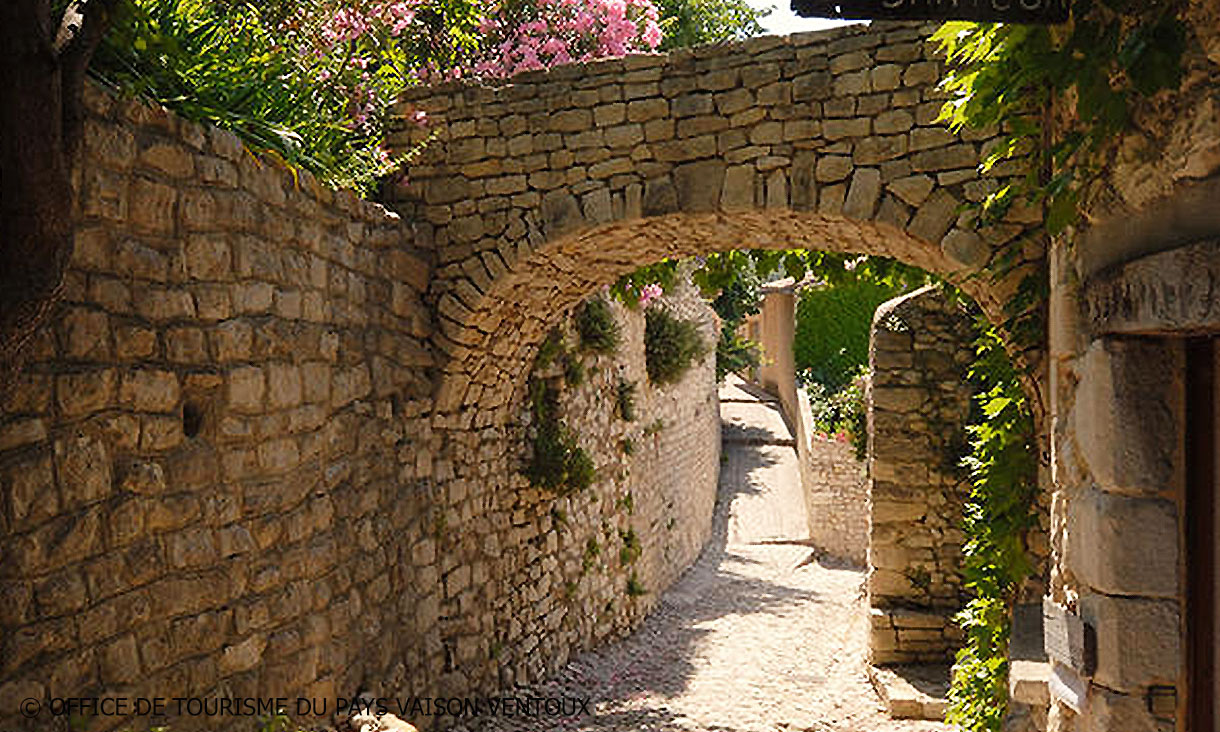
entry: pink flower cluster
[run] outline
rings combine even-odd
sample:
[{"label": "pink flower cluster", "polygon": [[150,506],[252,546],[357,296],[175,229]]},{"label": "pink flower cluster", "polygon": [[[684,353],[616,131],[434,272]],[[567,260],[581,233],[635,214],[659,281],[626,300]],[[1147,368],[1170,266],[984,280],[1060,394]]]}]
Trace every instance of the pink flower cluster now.
[{"label": "pink flower cluster", "polygon": [[839,443],[848,443],[850,438],[846,431],[839,431],[833,435],[825,432],[817,432],[816,434],[817,438],[826,441],[833,441]]},{"label": "pink flower cluster", "polygon": [[562,64],[655,49],[661,40],[658,7],[650,0],[534,0],[524,22],[513,23],[500,18],[494,6],[478,26],[486,40],[481,58],[470,69],[478,76],[503,77],[526,71],[550,68]]},{"label": "pink flower cluster", "polygon": [[656,283],[651,283],[642,288],[638,303],[640,307],[647,307],[653,301],[659,298],[664,294],[662,286]]}]

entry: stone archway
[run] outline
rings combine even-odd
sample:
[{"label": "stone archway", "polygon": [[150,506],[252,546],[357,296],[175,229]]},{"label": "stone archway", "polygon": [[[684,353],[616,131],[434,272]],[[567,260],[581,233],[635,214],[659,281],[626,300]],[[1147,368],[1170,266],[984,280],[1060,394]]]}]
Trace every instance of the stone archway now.
[{"label": "stone archway", "polygon": [[[740,248],[805,248],[893,257],[951,280],[973,297],[995,323],[1005,320],[1004,305],[1027,272],[1045,266],[1042,247],[1028,245],[1018,266],[999,279],[988,273],[1000,250],[1038,222],[1037,212],[1014,209],[1005,223],[975,233],[966,206],[1023,171],[1013,164],[994,167],[985,177],[977,171],[992,139],[987,135],[954,133],[935,121],[945,98],[935,87],[943,71],[927,41],[930,27],[880,23],[784,38],[766,38],[663,55],[631,57],[520,75],[495,88],[466,82],[410,91],[397,106],[403,125],[393,140],[401,148],[431,136],[411,166],[409,185],[392,191],[397,208],[414,223],[417,239],[436,259],[426,299],[433,310],[436,375],[432,422],[452,477],[467,486],[462,499],[496,513],[518,511],[519,496],[534,494],[518,471],[515,441],[529,371],[541,342],[566,311],[602,286],[651,261]],[[487,564],[489,575],[510,586],[529,582],[530,563],[512,552],[493,557],[471,542],[458,538],[438,549],[455,561]],[[454,648],[478,643],[461,619],[461,596],[442,600],[442,638]],[[477,684],[496,673],[494,664],[480,664],[471,652],[463,672]],[[419,110],[430,120],[425,131],[405,121]],[[1041,346],[1023,355],[1039,374]],[[536,653],[516,679],[536,676]],[[1034,409],[1040,413],[1039,385],[1031,380]]]},{"label": "stone archway", "polygon": [[[960,283],[997,322],[1008,294],[1027,269],[1019,268],[1000,283],[968,276],[989,267],[997,250],[1038,219],[1036,212],[1014,211],[1006,223],[975,233],[963,208],[1021,170],[1001,165],[982,177],[977,169],[990,137],[971,133],[956,134],[935,121],[945,97],[936,87],[943,71],[926,39],[931,28],[893,22],[600,62],[520,75],[497,88],[460,83],[411,91],[398,105],[402,117],[421,109],[428,114],[432,139],[410,171],[411,184],[396,194],[436,253],[438,267],[429,293],[436,310],[441,370],[436,411],[443,415],[478,407],[480,422],[491,423],[513,373],[523,373],[551,315],[638,266],[658,259],[742,247],[811,248],[892,256]],[[419,139],[420,131],[403,129],[394,139],[400,147]],[[1042,267],[1041,250],[1026,252],[1025,266]]]}]

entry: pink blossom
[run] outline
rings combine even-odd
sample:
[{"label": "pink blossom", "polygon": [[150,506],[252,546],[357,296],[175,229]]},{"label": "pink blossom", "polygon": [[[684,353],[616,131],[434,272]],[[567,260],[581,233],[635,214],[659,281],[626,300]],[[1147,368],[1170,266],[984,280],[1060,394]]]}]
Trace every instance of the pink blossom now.
[{"label": "pink blossom", "polygon": [[642,288],[638,302],[641,307],[647,307],[650,303],[663,295],[663,289],[658,283],[651,283]]}]

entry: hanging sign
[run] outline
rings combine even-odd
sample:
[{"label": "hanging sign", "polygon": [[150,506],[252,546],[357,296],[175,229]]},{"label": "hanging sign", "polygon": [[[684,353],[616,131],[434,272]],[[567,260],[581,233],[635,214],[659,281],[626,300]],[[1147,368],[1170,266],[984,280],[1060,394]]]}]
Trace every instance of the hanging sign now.
[{"label": "hanging sign", "polygon": [[980,22],[994,22],[1036,24],[1062,23],[1068,20],[1070,0],[791,0],[791,8],[798,16],[849,19],[962,20]]}]

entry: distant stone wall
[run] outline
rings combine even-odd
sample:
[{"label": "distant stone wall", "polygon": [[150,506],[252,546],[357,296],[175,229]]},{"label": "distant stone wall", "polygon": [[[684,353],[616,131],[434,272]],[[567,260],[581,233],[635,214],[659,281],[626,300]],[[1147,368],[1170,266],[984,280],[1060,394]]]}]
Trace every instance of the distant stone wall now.
[{"label": "distant stone wall", "polygon": [[804,424],[802,445],[798,443],[802,481],[806,497],[810,539],[818,550],[861,566],[866,562],[869,537],[868,483],[864,464],[856,458],[854,447],[849,443],[815,434],[810,423],[812,417],[807,395],[803,390],[798,390],[799,414]]},{"label": "distant stone wall", "polygon": [[[578,386],[560,386],[561,417],[597,465],[597,478],[589,489],[559,498],[535,491],[519,491],[538,500],[533,508],[518,498],[518,506],[533,514],[542,512],[546,543],[558,549],[516,569],[520,577],[543,569],[549,597],[509,597],[506,613],[524,624],[533,618],[544,631],[535,640],[555,646],[556,654],[549,664],[557,668],[572,653],[633,629],[653,607],[663,591],[696,559],[710,533],[720,465],[720,420],[714,356],[710,351],[675,384],[659,387],[650,384],[644,365],[644,312],[611,303],[621,329],[620,347],[612,355],[580,355],[570,321],[562,329],[573,354],[583,365],[585,375]],[[716,316],[691,287],[664,298],[654,305],[699,323],[708,345],[718,332]],[[529,651],[533,640],[507,636],[503,666],[516,667],[519,680],[537,678]],[[634,385],[632,419],[626,421],[616,406],[620,381]],[[542,373],[554,384],[563,385],[563,365],[555,364]],[[528,424],[531,417],[523,412],[520,424]]]},{"label": "distant stone wall", "polygon": [[871,610],[871,649],[873,662],[880,664],[946,660],[958,644],[960,632],[950,619],[964,604],[961,574],[962,510],[969,488],[957,463],[966,445],[963,427],[968,421],[972,391],[965,374],[972,359],[973,326],[970,316],[936,287],[928,287],[882,304],[875,313],[870,341],[869,433],[868,460],[871,499],[868,588]]}]

